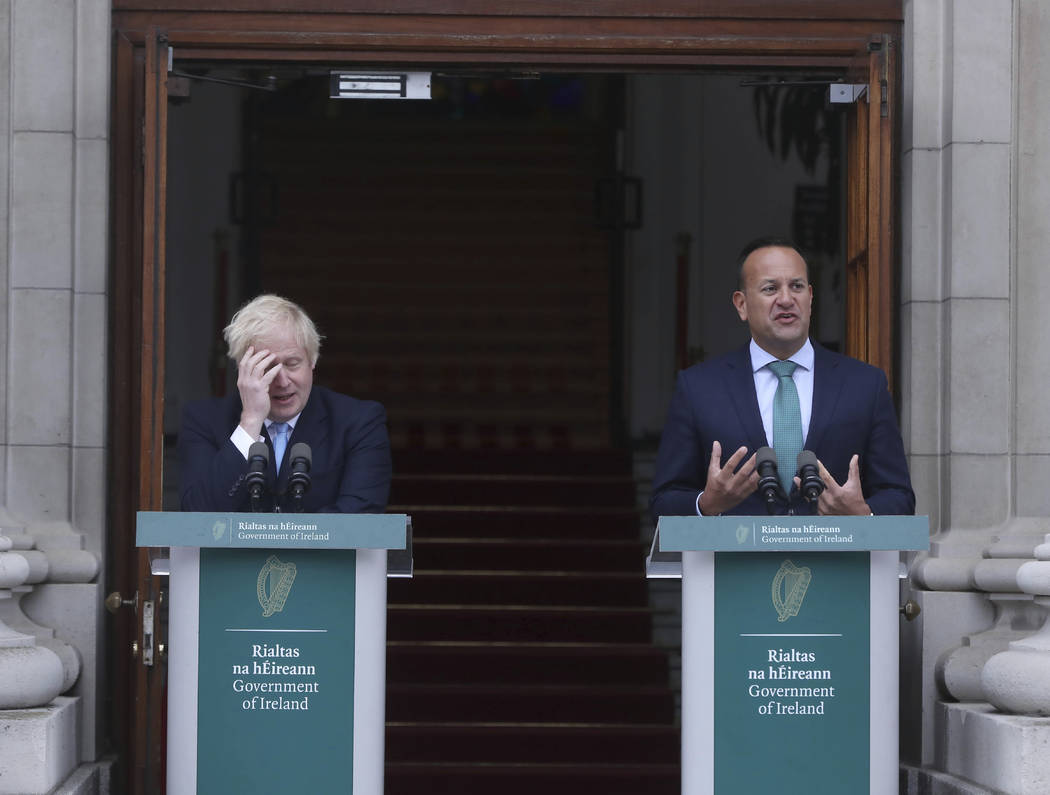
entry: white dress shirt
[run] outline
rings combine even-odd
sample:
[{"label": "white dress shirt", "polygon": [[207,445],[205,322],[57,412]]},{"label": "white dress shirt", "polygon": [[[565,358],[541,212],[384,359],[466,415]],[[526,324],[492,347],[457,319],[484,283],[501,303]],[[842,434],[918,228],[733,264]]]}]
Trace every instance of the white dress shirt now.
[{"label": "white dress shirt", "polygon": [[[247,461],[249,452],[250,447],[253,443],[266,441],[262,435],[254,438],[238,424],[234,431],[231,435],[230,439],[242,454]],[[267,418],[264,421],[264,428],[272,443],[273,441],[273,434],[271,430],[274,421]],[[301,412],[287,422],[289,427],[288,436],[290,437],[301,414]]]},{"label": "white dress shirt", "polygon": [[[773,447],[773,403],[779,379],[767,365],[778,359],[764,350],[752,339],[750,346],[750,353],[754,380],[760,413],[768,445]],[[803,441],[807,438],[812,411],[813,389],[814,349],[808,337],[803,346],[787,360],[798,364],[792,375],[799,398]]]},{"label": "white dress shirt", "polygon": [[[776,374],[766,365],[778,359],[763,349],[752,338],[749,348],[757,399],[767,443],[771,448],[773,444],[773,403],[779,380]],[[807,439],[812,410],[815,354],[811,341],[807,338],[803,346],[787,360],[798,364],[792,375],[799,400],[803,440]],[[723,450],[723,457],[729,457],[736,450]],[[696,500],[697,515],[701,513],[699,504],[701,491]]]}]

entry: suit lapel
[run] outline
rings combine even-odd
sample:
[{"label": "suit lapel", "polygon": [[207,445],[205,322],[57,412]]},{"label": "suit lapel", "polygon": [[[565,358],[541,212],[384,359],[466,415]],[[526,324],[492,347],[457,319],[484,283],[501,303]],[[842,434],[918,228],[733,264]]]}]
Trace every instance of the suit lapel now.
[{"label": "suit lapel", "polygon": [[[745,347],[725,359],[728,391],[739,420],[744,430],[744,434],[749,450],[753,451],[767,444],[756,393],[749,348]],[[727,455],[733,451],[722,451]]]},{"label": "suit lapel", "polygon": [[813,398],[809,430],[804,445],[806,449],[816,452],[823,440],[825,434],[832,421],[843,387],[843,381],[838,365],[839,361],[824,348],[814,343],[814,375]]}]

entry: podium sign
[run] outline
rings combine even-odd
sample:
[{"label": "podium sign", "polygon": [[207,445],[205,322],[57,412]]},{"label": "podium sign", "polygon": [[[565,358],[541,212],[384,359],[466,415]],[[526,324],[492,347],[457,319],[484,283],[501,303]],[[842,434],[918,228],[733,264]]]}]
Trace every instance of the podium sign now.
[{"label": "podium sign", "polygon": [[898,771],[898,555],[896,549],[924,549],[929,541],[926,517],[726,517],[661,517],[648,563],[651,576],[683,576],[683,659],[682,746],[683,794],[776,791],[782,793],[829,791],[881,793],[896,790]]},{"label": "podium sign", "polygon": [[385,630],[387,551],[407,546],[405,515],[145,513],[139,513],[139,546],[170,546],[168,789],[169,793],[314,791],[364,794],[382,793],[384,752]]}]

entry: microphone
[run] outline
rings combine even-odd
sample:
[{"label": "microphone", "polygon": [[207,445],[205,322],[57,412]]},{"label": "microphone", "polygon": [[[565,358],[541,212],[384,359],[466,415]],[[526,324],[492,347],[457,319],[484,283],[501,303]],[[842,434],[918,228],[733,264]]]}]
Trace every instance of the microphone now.
[{"label": "microphone", "polygon": [[800,491],[808,502],[815,502],[825,489],[825,485],[819,474],[819,470],[817,458],[813,452],[808,450],[802,450],[797,456],[798,475],[800,482]]},{"label": "microphone", "polygon": [[296,510],[300,509],[303,496],[309,490],[311,483],[310,471],[312,462],[312,454],[310,446],[302,441],[292,446],[289,453],[290,461],[290,472],[288,484]]},{"label": "microphone", "polygon": [[245,481],[248,487],[252,512],[259,512],[259,503],[265,484],[270,455],[268,446],[263,442],[255,442],[249,447],[248,464],[248,471],[245,477]]},{"label": "microphone", "polygon": [[765,446],[758,449],[756,459],[756,466],[759,476],[758,489],[765,501],[768,513],[773,516],[777,506],[777,500],[784,497],[779,479],[776,454],[773,448]]}]

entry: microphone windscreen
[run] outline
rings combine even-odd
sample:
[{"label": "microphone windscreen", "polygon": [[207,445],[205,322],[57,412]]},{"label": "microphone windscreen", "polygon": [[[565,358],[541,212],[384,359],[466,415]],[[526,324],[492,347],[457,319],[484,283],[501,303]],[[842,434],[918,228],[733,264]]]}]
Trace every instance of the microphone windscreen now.
[{"label": "microphone windscreen", "polygon": [[804,467],[812,467],[817,470],[818,466],[818,461],[814,452],[809,450],[802,450],[797,457],[797,466],[800,470]]},{"label": "microphone windscreen", "polygon": [[300,442],[293,445],[290,450],[290,461],[295,462],[302,460],[305,464],[308,470],[312,463],[312,452],[310,446],[304,442]]},{"label": "microphone windscreen", "polygon": [[263,442],[255,442],[249,447],[248,456],[250,461],[253,458],[261,458],[268,463],[270,458],[269,451],[269,447]]},{"label": "microphone windscreen", "polygon": [[777,459],[775,451],[772,447],[764,446],[757,450],[756,459],[756,466],[760,466],[764,464],[770,463],[775,466],[777,463]]}]

